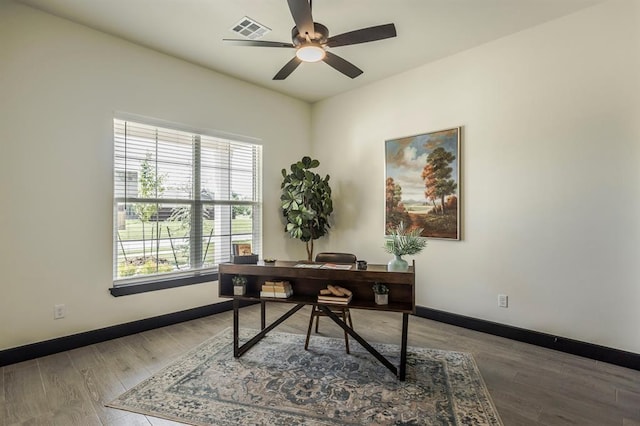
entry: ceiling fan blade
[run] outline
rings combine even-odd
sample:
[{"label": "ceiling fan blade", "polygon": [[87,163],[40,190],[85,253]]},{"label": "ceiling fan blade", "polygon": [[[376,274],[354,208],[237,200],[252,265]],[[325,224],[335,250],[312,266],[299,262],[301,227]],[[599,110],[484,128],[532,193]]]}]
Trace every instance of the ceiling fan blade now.
[{"label": "ceiling fan blade", "polygon": [[273,80],[283,80],[289,76],[300,64],[302,61],[295,55],[288,63],[283,66],[273,78]]},{"label": "ceiling fan blade", "polygon": [[330,52],[326,52],[326,55],[323,61],[338,71],[344,74],[353,79],[363,73],[363,71],[351,63],[340,57]]},{"label": "ceiling fan blade", "polygon": [[292,16],[299,33],[304,36],[307,32],[311,38],[315,35],[314,26],[310,4],[308,0],[287,0]]},{"label": "ceiling fan blade", "polygon": [[287,43],[271,41],[251,40],[226,39],[225,39],[222,40],[228,44],[240,46],[265,47],[273,47],[290,48],[294,48],[294,45],[291,43]]},{"label": "ceiling fan blade", "polygon": [[337,35],[329,38],[326,45],[330,47],[335,47],[356,44],[369,42],[394,37],[397,35],[395,25],[391,23],[382,25],[365,28]]}]

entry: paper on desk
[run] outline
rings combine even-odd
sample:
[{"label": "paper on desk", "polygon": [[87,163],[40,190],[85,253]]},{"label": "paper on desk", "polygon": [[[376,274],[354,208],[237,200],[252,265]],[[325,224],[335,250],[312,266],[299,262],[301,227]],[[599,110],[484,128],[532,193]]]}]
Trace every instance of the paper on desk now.
[{"label": "paper on desk", "polygon": [[323,264],[321,267],[325,269],[332,269],[347,270],[351,269],[353,265],[345,264],[339,264],[325,263],[327,264]]}]

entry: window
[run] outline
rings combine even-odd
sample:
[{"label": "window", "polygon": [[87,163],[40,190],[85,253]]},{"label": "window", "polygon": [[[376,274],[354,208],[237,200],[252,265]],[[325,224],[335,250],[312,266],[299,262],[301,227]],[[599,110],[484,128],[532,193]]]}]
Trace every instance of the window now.
[{"label": "window", "polygon": [[[235,247],[250,247],[251,252],[259,254],[261,250],[261,146],[253,143],[226,138],[119,119],[114,119],[114,288],[144,284],[148,290],[171,287],[167,282],[174,282],[179,285],[210,280],[220,262],[229,261]],[[140,292],[139,288],[124,294]],[[160,281],[166,285],[152,286]]]}]

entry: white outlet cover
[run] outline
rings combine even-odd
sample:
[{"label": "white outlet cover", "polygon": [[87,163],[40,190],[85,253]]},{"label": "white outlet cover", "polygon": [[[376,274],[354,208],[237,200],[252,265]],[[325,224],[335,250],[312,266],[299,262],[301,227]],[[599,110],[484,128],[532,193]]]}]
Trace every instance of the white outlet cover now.
[{"label": "white outlet cover", "polygon": [[64,304],[56,304],[58,305],[54,305],[54,319],[60,319],[65,317],[66,312],[66,308]]},{"label": "white outlet cover", "polygon": [[508,296],[503,294],[499,294],[501,295],[498,295],[498,307],[507,308],[508,306]]}]

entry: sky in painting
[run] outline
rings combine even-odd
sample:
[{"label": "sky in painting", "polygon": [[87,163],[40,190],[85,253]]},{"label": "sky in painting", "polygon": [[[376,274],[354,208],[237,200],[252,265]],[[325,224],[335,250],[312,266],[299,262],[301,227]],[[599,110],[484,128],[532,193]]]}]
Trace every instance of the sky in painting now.
[{"label": "sky in painting", "polygon": [[452,169],[452,178],[458,184],[458,128],[385,141],[386,177],[391,177],[402,189],[402,201],[411,200],[425,202],[425,187],[421,175],[423,169],[426,164],[428,155],[436,148],[441,147],[455,155],[456,159],[450,165]]}]

